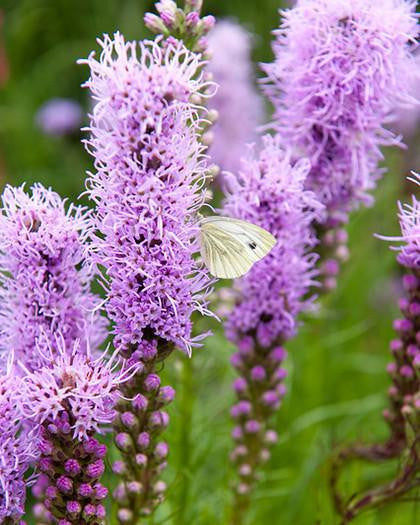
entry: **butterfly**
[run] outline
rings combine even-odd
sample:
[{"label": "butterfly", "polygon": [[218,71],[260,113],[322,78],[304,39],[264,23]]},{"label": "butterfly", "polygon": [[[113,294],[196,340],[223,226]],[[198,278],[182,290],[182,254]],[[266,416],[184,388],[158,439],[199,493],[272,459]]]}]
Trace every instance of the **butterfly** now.
[{"label": "butterfly", "polygon": [[210,216],[200,220],[200,233],[201,255],[206,266],[212,275],[219,278],[237,278],[247,273],[256,262],[260,260],[269,253],[276,243],[276,238],[263,228],[243,220],[218,216]]}]

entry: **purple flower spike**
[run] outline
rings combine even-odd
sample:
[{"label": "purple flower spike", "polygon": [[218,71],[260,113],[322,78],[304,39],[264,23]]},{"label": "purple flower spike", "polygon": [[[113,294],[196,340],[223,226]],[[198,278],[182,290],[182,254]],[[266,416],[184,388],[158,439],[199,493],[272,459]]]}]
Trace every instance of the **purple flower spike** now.
[{"label": "purple flower spike", "polygon": [[[394,321],[394,328],[398,333],[398,338],[391,341],[390,346],[394,360],[386,367],[392,378],[392,385],[389,391],[391,405],[388,411],[389,416],[387,419],[391,428],[391,434],[388,445],[394,450],[400,450],[404,448],[406,441],[410,439],[406,434],[407,425],[406,420],[410,413],[410,406],[413,406],[413,400],[420,390],[419,375],[414,371],[418,365],[419,348],[418,335],[420,331],[420,313],[417,307],[420,294],[420,203],[414,195],[410,204],[398,203],[401,237],[388,239],[398,242],[397,253],[397,260],[405,269],[407,273],[402,277],[403,285],[406,291],[404,317]],[[411,423],[415,435],[419,434],[418,421],[414,418]],[[412,182],[420,186],[420,175],[413,174]]]},{"label": "purple flower spike", "polygon": [[[366,490],[352,495],[347,505],[337,485],[337,464],[334,468],[335,474],[332,480],[335,500],[339,502],[341,516],[355,518],[360,512],[373,508],[372,501],[380,502],[380,505],[399,499],[410,491],[415,483],[419,469],[419,458],[417,453],[418,439],[420,435],[420,421],[418,416],[420,405],[420,377],[416,368],[420,362],[417,358],[420,327],[420,313],[416,307],[420,293],[420,204],[413,195],[411,205],[403,205],[399,202],[401,237],[387,239],[399,242],[397,259],[407,273],[402,279],[406,294],[404,301],[399,301],[404,317],[394,322],[394,328],[398,333],[398,339],[394,339],[390,344],[393,360],[387,367],[392,383],[388,389],[389,407],[381,412],[390,429],[389,436],[385,442],[362,445],[358,442],[347,447],[340,451],[340,458],[350,457],[354,459],[361,458],[374,462],[393,459],[400,466],[395,478]],[[412,182],[420,186],[420,175],[413,174]]]},{"label": "purple flower spike", "polygon": [[286,147],[290,148],[295,161],[305,156],[311,163],[305,184],[305,188],[312,190],[326,207],[326,215],[316,223],[322,257],[320,263],[322,291],[327,292],[335,288],[340,267],[348,258],[347,236],[343,226],[347,223],[349,213],[360,206],[372,203],[371,191],[385,170],[379,165],[383,158],[381,146],[401,145],[400,138],[394,135],[388,125],[396,108],[400,105],[413,112],[418,104],[411,92],[412,79],[418,78],[418,59],[414,53],[418,31],[415,2],[411,0],[354,0],[299,0],[292,9],[282,11],[282,21],[273,42],[274,63],[262,65],[267,77],[264,81],[264,89],[275,109],[273,127]]},{"label": "purple flower spike", "polygon": [[176,345],[189,353],[192,345],[190,316],[197,308],[203,312],[209,279],[191,256],[198,250],[196,213],[204,202],[204,191],[198,188],[205,181],[207,167],[203,157],[204,149],[199,141],[198,127],[201,123],[194,108],[188,103],[191,97],[206,97],[211,87],[198,72],[202,64],[198,56],[190,52],[179,42],[174,41],[163,52],[159,41],[142,43],[126,42],[118,32],[113,39],[107,36],[100,43],[103,49],[99,62],[93,55],[81,62],[90,65],[91,77],[85,85],[90,89],[96,102],[90,127],[91,136],[87,142],[88,149],[94,156],[98,172],[90,176],[88,193],[97,206],[95,224],[102,236],[93,238],[94,262],[106,267],[109,280],[109,299],[106,306],[108,315],[115,323],[116,346],[127,352],[129,345],[153,346],[150,335]]},{"label": "purple flower spike", "polygon": [[[194,312],[207,313],[207,298],[212,286],[207,272],[193,255],[199,250],[197,213],[205,201],[205,183],[209,170],[201,137],[202,126],[208,127],[203,110],[191,103],[202,105],[215,89],[202,73],[204,61],[173,37],[143,42],[128,42],[117,32],[113,37],[105,36],[100,43],[103,52],[98,60],[93,53],[83,62],[90,67],[90,78],[86,83],[95,102],[86,145],[95,160],[95,172],[88,177],[88,194],[97,207],[92,225],[96,232],[92,237],[92,264],[104,269],[104,285],[107,298],[105,309],[113,324],[114,345],[130,365],[139,364],[136,375],[122,387],[123,398],[117,406],[120,416],[114,419],[115,441],[122,454],[121,472],[124,496],[118,499],[120,522],[137,521],[141,512],[150,511],[162,500],[163,494],[155,494],[153,489],[166,462],[161,449],[154,455],[161,434],[169,422],[169,415],[161,409],[173,400],[175,392],[171,387],[162,386],[157,370],[175,346],[190,355],[193,346],[199,345],[204,335],[193,337],[191,317]],[[173,2],[163,1],[157,5],[161,17],[146,17],[155,28],[164,26],[165,36],[177,26],[180,13]],[[141,491],[130,490],[140,485]]]},{"label": "purple flower spike", "polygon": [[[271,232],[277,239],[277,244],[269,254],[252,268],[235,286],[235,305],[226,322],[226,335],[239,347],[231,362],[241,376],[233,385],[239,401],[232,408],[231,415],[240,426],[234,427],[233,436],[236,444],[244,445],[245,455],[240,457],[233,452],[232,459],[237,465],[239,476],[236,497],[240,499],[235,503],[235,507],[241,508],[243,498],[248,498],[259,467],[269,456],[266,446],[271,444],[263,438],[270,431],[269,420],[278,408],[285,391],[284,381],[286,370],[280,366],[288,355],[281,344],[296,333],[298,314],[311,306],[310,289],[314,284],[317,273],[314,267],[316,256],[312,253],[316,240],[312,227],[313,222],[322,219],[323,207],[317,200],[313,192],[305,189],[305,183],[310,167],[306,160],[293,161],[291,152],[283,149],[278,138],[265,135],[262,139],[262,148],[258,156],[251,152],[242,162],[242,168],[237,175],[226,175],[225,184],[228,193],[223,207],[227,214],[259,225]],[[243,492],[244,463],[247,471],[246,482],[247,490]]]},{"label": "purple flower spike", "polygon": [[[43,353],[43,358],[49,362],[49,366],[33,372],[26,371],[20,394],[23,411],[27,416],[48,428],[50,433],[68,434],[80,440],[87,439],[90,434],[100,430],[100,425],[111,423],[114,418],[115,412],[113,407],[118,397],[118,385],[130,378],[133,372],[124,368],[116,372],[113,371],[118,364],[115,353],[110,359],[106,360],[105,355],[99,356],[93,361],[88,348],[86,353],[80,351],[80,345],[76,343],[72,348],[66,348],[64,338],[56,337],[54,345],[55,353],[51,351],[52,346],[42,343],[42,347],[47,346],[50,354]],[[74,424],[69,423],[69,414],[66,410],[70,410],[71,418]],[[85,447],[86,452],[95,451],[89,446]]]},{"label": "purple flower spike", "polygon": [[[240,167],[240,159],[247,145],[257,141],[256,128],[263,122],[263,106],[262,101],[256,90],[253,81],[254,74],[251,59],[252,36],[238,24],[227,20],[218,22],[210,34],[208,43],[211,56],[208,67],[219,87],[216,94],[210,102],[210,108],[217,112],[216,122],[212,129],[214,138],[210,147],[209,153],[212,159],[221,169],[236,172]],[[223,182],[224,178],[222,173],[219,177]]]},{"label": "purple flower spike", "polygon": [[[104,318],[94,311],[100,299],[89,292],[93,275],[84,263],[84,243],[90,231],[89,222],[89,213],[83,208],[70,205],[66,212],[63,200],[55,193],[38,184],[33,186],[28,195],[23,188],[6,187],[2,196],[2,208],[0,214],[0,319],[2,328],[0,341],[0,359],[6,362],[12,348],[16,359],[31,371],[48,364],[42,356],[56,352],[56,334],[60,332],[65,343],[70,348],[76,340],[80,341],[79,354],[87,352],[87,345],[94,351],[105,337]],[[33,351],[37,344],[42,347],[37,351]]]},{"label": "purple flower spike", "polygon": [[26,492],[26,485],[25,474],[32,462],[36,460],[38,455],[37,444],[39,438],[38,428],[31,429],[31,423],[25,420],[20,412],[17,394],[21,387],[21,380],[14,375],[10,366],[6,373],[0,377],[0,488],[0,523],[18,523],[24,512]]},{"label": "purple flower spike", "polygon": [[274,63],[263,66],[267,74],[266,91],[275,108],[275,128],[295,151],[309,158],[312,164],[306,185],[314,190],[329,210],[349,211],[359,203],[372,200],[366,193],[373,188],[382,171],[377,166],[382,157],[379,147],[398,143],[398,139],[383,127],[397,105],[413,105],[415,101],[410,92],[410,79],[418,73],[412,52],[418,31],[414,2],[402,0],[356,0],[349,2],[342,0],[302,0],[294,8],[282,12],[283,18],[273,46],[275,57]]},{"label": "purple flower spike", "polygon": [[258,158],[252,154],[242,162],[242,169],[237,176],[230,175],[225,181],[229,191],[224,206],[224,211],[231,216],[250,221],[260,225],[272,233],[279,240],[268,256],[254,266],[252,270],[240,281],[239,303],[228,319],[226,327],[228,337],[243,346],[243,334],[255,331],[258,338],[254,345],[272,346],[280,337],[287,338],[293,336],[296,330],[296,315],[310,305],[303,298],[314,283],[314,255],[309,252],[316,243],[316,238],[310,227],[313,221],[322,217],[322,208],[312,192],[304,190],[304,185],[310,164],[302,160],[292,166],[290,153],[281,148],[279,140],[266,135],[263,139],[263,148]]},{"label": "purple flower spike", "polygon": [[[104,496],[103,488],[98,482],[104,471],[105,446],[91,436],[95,433],[101,431],[103,425],[110,424],[116,416],[114,406],[118,398],[118,388],[121,383],[130,379],[137,369],[128,369],[116,359],[116,353],[107,359],[96,351],[95,358],[91,357],[89,347],[82,353],[78,344],[66,349],[64,338],[57,336],[54,345],[55,351],[48,356],[44,349],[43,358],[49,365],[31,372],[25,368],[18,395],[22,413],[42,427],[39,467],[46,475],[51,485],[46,488],[45,504],[54,519],[63,518],[63,504],[66,511],[65,519],[72,523],[79,523],[90,516],[95,517],[95,523],[103,523],[105,519],[96,513],[96,506]],[[50,349],[49,345],[45,344],[41,347]]]}]

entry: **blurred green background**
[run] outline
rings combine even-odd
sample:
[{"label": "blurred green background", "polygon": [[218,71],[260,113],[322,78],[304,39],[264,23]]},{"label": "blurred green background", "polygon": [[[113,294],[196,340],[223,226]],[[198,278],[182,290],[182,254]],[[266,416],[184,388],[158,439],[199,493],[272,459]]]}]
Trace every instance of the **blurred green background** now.
[{"label": "blurred green background", "polygon": [[[334,524],[340,522],[334,513],[328,491],[327,476],[330,455],[334,445],[358,438],[368,441],[384,439],[388,432],[380,413],[387,405],[386,393],[389,383],[385,368],[390,358],[388,344],[393,335],[392,320],[397,314],[396,301],[400,294],[397,268],[394,255],[385,243],[372,237],[375,232],[397,234],[396,201],[406,190],[404,179],[412,165],[416,145],[413,141],[408,152],[391,152],[387,158],[388,173],[377,189],[375,207],[355,213],[349,226],[351,258],[341,276],[337,290],[326,297],[319,315],[304,320],[299,336],[289,344],[289,363],[288,394],[275,422],[280,439],[254,497],[254,504],[249,516],[249,525]],[[69,97],[77,100],[88,110],[87,93],[79,86],[87,77],[87,68],[75,65],[77,58],[86,56],[96,46],[95,38],[105,32],[122,31],[128,39],[148,36],[143,27],[142,14],[153,7],[152,1],[127,0],[0,0],[0,9],[3,13],[3,27],[0,34],[9,66],[8,79],[3,67],[3,80],[0,89],[0,184],[40,181],[52,186],[63,195],[73,199],[84,189],[84,172],[91,167],[91,161],[80,142],[82,136],[52,137],[44,134],[35,126],[34,115],[42,103],[53,97]],[[190,361],[177,354],[166,363],[163,380],[177,387],[177,398],[170,410],[171,424],[165,436],[171,444],[170,466],[164,477],[169,485],[168,498],[149,523],[175,525],[217,525],[226,523],[230,500],[230,486],[234,473],[227,460],[231,444],[229,410],[234,398],[230,387],[234,374],[228,363],[232,349],[223,336],[222,328],[213,322],[214,334]],[[278,0],[208,0],[204,10],[219,17],[235,17],[255,34],[254,61],[271,60],[270,32],[278,23],[277,9],[282,5]],[[413,525],[420,522],[420,513],[416,502],[404,502],[366,513],[354,522],[361,525]],[[356,490],[388,479],[398,466],[391,462],[374,467],[356,463],[346,471],[341,484],[349,495]]]}]

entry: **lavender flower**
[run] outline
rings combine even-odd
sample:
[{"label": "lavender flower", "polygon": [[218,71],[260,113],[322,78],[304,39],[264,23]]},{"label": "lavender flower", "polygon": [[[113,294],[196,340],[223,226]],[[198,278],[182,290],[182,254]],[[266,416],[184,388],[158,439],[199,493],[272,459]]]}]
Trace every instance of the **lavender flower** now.
[{"label": "lavender flower", "polygon": [[70,134],[79,129],[82,119],[82,110],[79,104],[74,100],[62,98],[54,98],[49,100],[41,106],[36,115],[36,123],[47,135],[65,135]]},{"label": "lavender flower", "polygon": [[94,349],[104,339],[104,319],[92,311],[99,300],[89,291],[92,275],[86,266],[82,266],[84,259],[84,244],[88,231],[88,215],[83,208],[71,205],[65,211],[65,202],[54,192],[37,184],[31,188],[31,194],[25,193],[24,187],[14,188],[7,186],[2,195],[2,208],[0,218],[0,305],[1,333],[0,356],[4,364],[13,350],[16,359],[33,371],[44,364],[42,353],[33,352],[37,341],[44,334],[43,341],[54,341],[54,334],[59,330],[69,347],[78,338],[81,342],[80,352],[85,352],[87,341]]},{"label": "lavender flower", "polygon": [[373,188],[382,171],[376,166],[381,157],[379,145],[399,143],[397,139],[382,127],[397,103],[409,103],[413,101],[408,91],[409,80],[415,70],[412,52],[418,31],[415,10],[416,2],[411,0],[388,0],[381,2],[370,0],[300,0],[293,9],[283,12],[284,20],[276,35],[274,47],[275,62],[264,67],[268,75],[266,92],[275,106],[276,129],[294,149],[297,155],[302,154],[310,159],[312,168],[307,180],[307,186],[315,191],[331,211],[347,212],[360,202],[370,201],[367,192]]},{"label": "lavender flower", "polygon": [[13,374],[10,366],[6,373],[0,377],[0,411],[1,415],[0,423],[0,523],[15,523],[23,516],[26,493],[26,486],[25,473],[38,454],[35,447],[36,439],[36,429],[30,427],[21,414],[17,396],[21,386],[21,380]]},{"label": "lavender flower", "polygon": [[[402,105],[395,107],[395,113],[394,120],[391,125],[391,129],[397,133],[401,133],[406,141],[414,139],[419,130],[420,116],[420,100],[415,105],[411,104]],[[413,75],[406,80],[410,83],[407,88],[409,93],[414,99],[419,92],[420,84],[420,55],[418,51],[414,55],[413,67],[417,75]]]},{"label": "lavender flower", "polygon": [[263,111],[262,102],[253,84],[253,67],[250,59],[251,45],[251,35],[237,23],[227,20],[218,22],[209,35],[209,48],[211,55],[208,69],[219,86],[216,94],[211,101],[210,108],[217,111],[218,118],[212,131],[213,141],[208,151],[213,161],[223,169],[235,172],[240,168],[240,160],[243,154],[246,144],[255,142],[257,138],[257,126],[263,121]]},{"label": "lavender flower", "polygon": [[[407,293],[407,297],[400,298],[399,305],[404,318],[395,320],[394,327],[398,334],[398,338],[393,340],[390,345],[394,360],[389,366],[388,370],[393,380],[393,384],[389,391],[391,402],[391,410],[384,413],[392,429],[392,439],[404,439],[405,445],[409,440],[406,431],[408,419],[414,427],[414,434],[419,435],[418,420],[418,413],[420,409],[420,385],[418,371],[420,364],[420,343],[419,339],[420,329],[420,305],[419,301],[420,287],[420,201],[413,195],[411,204],[405,204],[399,203],[399,219],[402,237],[394,239],[402,243],[398,248],[397,260],[407,270],[407,274],[403,277],[403,286]],[[413,182],[420,186],[420,175],[414,175]]]},{"label": "lavender flower", "polygon": [[107,313],[114,323],[115,345],[126,352],[143,341],[160,339],[175,344],[188,353],[195,340],[191,336],[191,313],[196,310],[203,311],[208,277],[191,257],[198,249],[195,213],[203,203],[204,192],[200,190],[206,178],[206,163],[202,156],[203,148],[197,140],[197,123],[190,125],[196,116],[187,102],[193,97],[202,98],[208,85],[195,75],[201,64],[198,56],[188,52],[182,43],[169,44],[164,52],[159,46],[159,41],[142,43],[127,42],[117,33],[112,41],[107,35],[101,43],[103,50],[99,63],[92,54],[87,61],[91,69],[91,78],[86,84],[97,101],[90,128],[91,136],[86,145],[95,157],[96,174],[90,176],[88,193],[97,206],[96,225],[102,236],[93,238],[94,261],[106,268],[108,283]]},{"label": "lavender flower", "polygon": [[41,426],[41,440],[38,447],[40,452],[39,469],[43,474],[44,505],[53,521],[65,520],[71,524],[99,524],[104,522],[105,510],[101,500],[107,496],[107,491],[99,481],[104,471],[103,459],[106,453],[106,447],[93,438],[93,434],[101,431],[102,426],[110,423],[115,416],[115,405],[119,397],[118,390],[120,384],[130,378],[136,370],[125,367],[121,368],[115,354],[109,360],[103,355],[94,358],[88,349],[81,353],[78,341],[71,348],[67,348],[64,338],[57,336],[55,342],[48,347],[49,352],[46,356],[45,344],[40,345],[37,349],[48,363],[44,368],[31,372],[26,369],[19,393],[23,414]]},{"label": "lavender flower", "polygon": [[304,190],[303,186],[311,165],[304,159],[292,165],[290,152],[281,149],[281,138],[265,135],[262,142],[263,148],[258,158],[251,154],[242,162],[242,169],[236,177],[230,176],[227,180],[229,193],[224,204],[224,211],[231,216],[250,221],[270,231],[278,240],[276,247],[239,282],[239,302],[227,321],[227,332],[230,339],[238,343],[247,334],[253,334],[258,344],[264,347],[268,347],[280,339],[288,339],[296,333],[296,318],[300,311],[306,308],[310,302],[303,299],[309,289],[314,283],[314,255],[309,251],[316,243],[316,239],[310,227],[312,221],[322,217],[322,208],[312,192]]},{"label": "lavender flower", "polygon": [[115,421],[116,443],[124,458],[113,467],[125,480],[114,495],[120,505],[119,518],[122,523],[136,523],[140,512],[148,515],[162,498],[163,484],[156,480],[165,464],[166,444],[157,439],[168,423],[168,414],[161,408],[172,400],[174,392],[161,385],[156,370],[157,364],[168,356],[175,345],[188,353],[204,336],[192,337],[192,312],[206,313],[206,297],[210,282],[207,275],[191,256],[198,250],[196,213],[204,201],[204,186],[207,168],[199,138],[200,116],[190,101],[198,102],[210,95],[210,85],[202,79],[200,57],[188,51],[183,44],[172,39],[164,42],[159,38],[153,42],[126,42],[118,32],[112,39],[106,35],[100,43],[103,49],[99,62],[92,54],[87,61],[92,75],[87,84],[96,102],[90,128],[91,135],[87,142],[88,149],[94,155],[96,172],[88,178],[88,193],[96,205],[96,227],[99,234],[92,239],[93,261],[105,269],[104,284],[107,294],[106,312],[113,322],[114,344],[130,361],[142,364],[135,378],[124,386],[124,396],[128,401],[119,403],[119,418]]},{"label": "lavender flower", "polygon": [[262,140],[262,150],[258,158],[251,154],[244,160],[238,176],[231,176],[226,182],[231,192],[226,199],[223,210],[229,215],[250,221],[270,231],[279,240],[274,249],[243,278],[239,280],[236,289],[236,304],[226,323],[227,337],[238,345],[238,352],[232,356],[232,363],[241,376],[233,384],[238,400],[231,413],[236,423],[233,434],[236,445],[231,457],[237,466],[240,478],[237,488],[233,523],[240,524],[249,501],[249,495],[257,474],[257,468],[270,457],[268,448],[276,439],[276,433],[269,428],[269,418],[278,408],[285,393],[284,381],[287,371],[281,366],[287,354],[282,344],[296,333],[298,313],[310,307],[311,301],[307,293],[313,285],[316,274],[314,267],[316,256],[311,252],[317,240],[311,227],[313,221],[322,219],[323,207],[312,192],[304,189],[305,180],[311,166],[305,159],[292,164],[290,153],[282,149],[279,137],[264,136]]},{"label": "lavender flower", "polygon": [[[404,266],[415,271],[419,270],[420,266],[420,201],[413,195],[411,204],[403,204],[399,203],[399,219],[402,235],[400,239],[403,243],[399,248],[398,262]],[[413,181],[420,186],[420,176],[415,174]]]},{"label": "lavender flower", "polygon": [[[419,483],[416,477],[420,464],[420,459],[418,455],[420,396],[420,384],[418,371],[420,367],[420,305],[419,301],[420,291],[420,202],[413,195],[412,204],[399,204],[399,219],[401,231],[401,237],[384,239],[399,241],[397,261],[407,270],[401,282],[407,295],[399,300],[399,306],[403,317],[394,321],[394,327],[398,336],[390,342],[390,347],[393,359],[388,365],[387,370],[393,382],[388,391],[390,406],[382,413],[390,428],[390,434],[386,442],[363,445],[359,443],[347,445],[337,453],[331,473],[331,485],[337,510],[345,519],[346,523],[357,516],[360,512],[399,498]],[[338,487],[339,475],[344,464],[350,460],[363,459],[370,461],[380,461],[399,458],[401,467],[395,478],[389,482],[366,491],[355,494],[348,500],[344,500]],[[415,174],[413,182],[420,185],[420,177]]]}]

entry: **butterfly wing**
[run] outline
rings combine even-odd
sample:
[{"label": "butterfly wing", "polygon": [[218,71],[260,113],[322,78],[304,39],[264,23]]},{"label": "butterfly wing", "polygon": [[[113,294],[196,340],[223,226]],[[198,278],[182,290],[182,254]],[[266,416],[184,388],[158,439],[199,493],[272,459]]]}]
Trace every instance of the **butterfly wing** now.
[{"label": "butterfly wing", "polygon": [[201,221],[201,252],[203,259],[211,274],[220,278],[234,278],[242,276],[249,271],[253,264],[263,258],[274,247],[276,240],[270,233],[260,227],[242,220],[215,216],[206,218]]},{"label": "butterfly wing", "polygon": [[211,274],[220,278],[236,278],[246,273],[251,267],[254,261],[249,259],[241,243],[237,241],[229,235],[222,231],[217,231],[211,228],[208,230],[206,228],[202,230],[201,239],[201,252],[203,259]]}]

